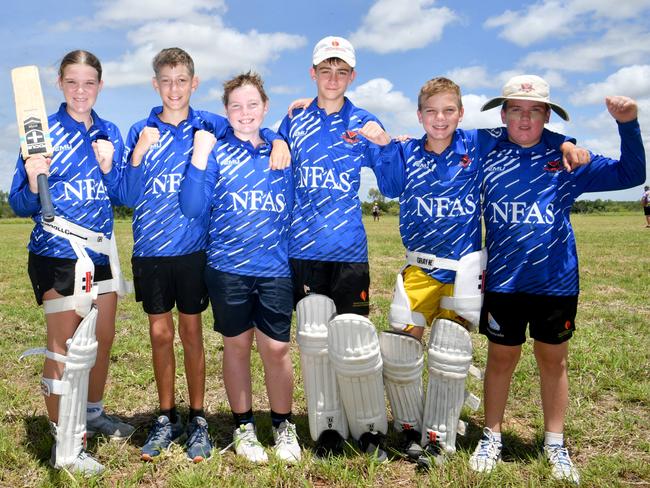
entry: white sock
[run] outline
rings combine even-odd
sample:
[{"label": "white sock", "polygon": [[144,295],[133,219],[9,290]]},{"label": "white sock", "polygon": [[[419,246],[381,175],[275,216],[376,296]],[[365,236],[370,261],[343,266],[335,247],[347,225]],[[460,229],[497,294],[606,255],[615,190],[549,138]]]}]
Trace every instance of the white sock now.
[{"label": "white sock", "polygon": [[97,402],[93,402],[87,401],[87,421],[92,420],[100,416],[103,411],[103,400]]},{"label": "white sock", "polygon": [[561,433],[547,432],[549,431],[545,432],[545,439],[544,441],[545,445],[556,445],[563,446],[564,444],[563,433]]},{"label": "white sock", "polygon": [[490,434],[493,440],[494,440],[500,443],[502,442],[501,433],[502,432],[495,432],[490,430]]}]

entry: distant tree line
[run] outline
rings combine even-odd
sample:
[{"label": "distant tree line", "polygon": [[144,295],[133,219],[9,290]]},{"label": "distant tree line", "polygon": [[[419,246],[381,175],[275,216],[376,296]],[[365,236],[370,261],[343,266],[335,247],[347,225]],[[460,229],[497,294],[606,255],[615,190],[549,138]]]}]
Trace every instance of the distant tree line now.
[{"label": "distant tree line", "polygon": [[[592,201],[583,200],[575,202],[572,208],[572,213],[584,213],[633,212],[639,211],[640,207],[639,201],[618,201],[597,199]],[[399,204],[397,200],[388,200],[375,188],[371,188],[368,193],[368,201],[362,203],[362,211],[364,215],[372,215],[372,206],[376,203],[380,210],[381,215],[399,215]],[[16,217],[8,202],[8,192],[0,190],[0,218],[9,218]],[[114,214],[116,219],[131,219],[133,211],[129,207],[120,206],[114,208]]]}]

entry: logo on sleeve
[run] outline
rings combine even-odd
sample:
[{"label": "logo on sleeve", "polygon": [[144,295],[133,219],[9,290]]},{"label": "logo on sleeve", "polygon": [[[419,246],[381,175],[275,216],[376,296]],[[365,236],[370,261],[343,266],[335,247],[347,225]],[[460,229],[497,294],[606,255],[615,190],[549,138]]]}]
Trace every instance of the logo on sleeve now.
[{"label": "logo on sleeve", "polygon": [[553,160],[555,161],[551,161],[547,162],[544,168],[544,171],[548,172],[552,172],[552,173],[561,171],[562,170],[562,166],[560,161],[558,160]]},{"label": "logo on sleeve", "polygon": [[350,144],[355,144],[359,142],[358,134],[357,131],[347,130],[341,136],[344,141]]}]

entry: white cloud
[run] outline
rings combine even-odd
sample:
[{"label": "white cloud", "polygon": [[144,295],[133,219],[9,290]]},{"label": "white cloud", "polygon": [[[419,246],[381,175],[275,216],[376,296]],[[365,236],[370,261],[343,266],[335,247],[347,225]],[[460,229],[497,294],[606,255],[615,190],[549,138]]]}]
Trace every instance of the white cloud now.
[{"label": "white cloud", "polygon": [[185,0],[181,1],[173,0],[138,0],[136,8],[132,0],[105,0],[98,3],[99,10],[95,17],[96,21],[103,23],[134,23],[145,21],[175,19],[175,20],[191,18],[201,13],[213,13],[218,12],[222,13],[226,11],[225,0]]},{"label": "white cloud", "polygon": [[573,30],[568,28],[573,22],[573,16],[560,1],[547,1],[532,5],[524,11],[515,11],[507,10],[503,14],[487,19],[484,25],[489,28],[502,28],[500,36],[520,46],[526,46],[552,35],[566,37]]},{"label": "white cloud", "polygon": [[387,53],[421,48],[441,38],[444,29],[448,24],[457,20],[457,15],[450,9],[446,7],[434,8],[435,0],[403,0],[399,2],[392,0],[378,0],[369,10],[358,30],[350,35],[350,40],[356,48],[366,48],[377,53]]},{"label": "white cloud", "polygon": [[602,68],[603,64],[607,62],[618,65],[625,65],[646,62],[650,53],[650,33],[631,26],[624,28],[612,29],[600,38],[565,46],[561,49],[531,52],[522,61],[522,65],[546,69],[579,72],[594,71]]},{"label": "white cloud", "polygon": [[483,112],[479,109],[490,99],[484,95],[468,94],[462,97],[464,112],[464,116],[462,122],[458,125],[464,129],[487,128],[499,127],[503,125],[501,121],[499,109],[494,109]]},{"label": "white cloud", "polygon": [[642,17],[642,13],[650,8],[650,2],[646,0],[619,0],[614,4],[609,0],[543,0],[518,11],[507,10],[501,14],[488,18],[483,25],[488,28],[501,28],[500,36],[519,46],[528,46],[534,43],[551,38],[566,38],[574,35],[578,32],[589,31],[600,26],[598,21],[615,21],[627,19],[635,20]]},{"label": "white cloud", "polygon": [[204,16],[191,22],[181,21],[159,21],[147,23],[127,35],[134,46],[133,50],[127,52],[119,59],[105,63],[106,79],[111,81],[111,86],[120,86],[144,83],[148,82],[152,77],[151,60],[159,50],[166,47],[182,45],[194,59],[196,72],[200,79],[207,80],[226,77],[239,72],[253,69],[263,72],[266,64],[279,56],[282,51],[296,49],[304,45],[307,40],[302,36],[280,33],[261,33],[255,30],[241,32],[225,26],[218,16]]},{"label": "white cloud", "polygon": [[633,65],[622,68],[605,79],[604,81],[590,84],[575,93],[571,100],[575,104],[580,105],[598,103],[602,103],[605,97],[609,95],[625,95],[634,98],[650,97],[650,65]]},{"label": "white cloud", "polygon": [[358,86],[354,90],[348,91],[347,95],[354,104],[377,116],[390,134],[413,133],[418,133],[417,104],[399,91],[393,91],[393,83],[383,78],[377,78]]},{"label": "white cloud", "polygon": [[453,69],[445,73],[445,77],[450,79],[460,86],[462,91],[466,88],[482,88],[486,87],[490,88],[499,86],[499,82],[489,75],[485,66],[476,66],[462,67]]}]

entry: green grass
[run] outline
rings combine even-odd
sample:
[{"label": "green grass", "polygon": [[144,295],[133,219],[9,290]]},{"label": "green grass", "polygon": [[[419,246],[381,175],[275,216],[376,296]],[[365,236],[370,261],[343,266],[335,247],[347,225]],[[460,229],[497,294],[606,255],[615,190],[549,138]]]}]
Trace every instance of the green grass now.
[{"label": "green grass", "polygon": [[[231,450],[196,466],[186,462],[182,448],[175,448],[159,462],[145,465],[139,461],[139,449],[158,404],[152,371],[146,317],[131,295],[119,304],[116,340],[112,351],[110,377],[105,402],[107,409],[139,427],[134,437],[126,443],[92,440],[88,447],[108,469],[102,476],[87,480],[50,469],[47,463],[51,442],[39,387],[42,363],[40,357],[17,361],[20,351],[46,344],[42,311],[36,306],[26,272],[26,250],[31,224],[21,220],[0,223],[0,406],[0,486],[117,486],[195,487],[200,486],[437,486],[444,487],[563,486],[550,482],[548,466],[539,458],[543,427],[537,373],[530,342],[526,346],[514,378],[505,419],[505,462],[489,476],[480,476],[468,470],[467,461],[481,432],[482,411],[462,415],[469,422],[467,438],[460,438],[458,454],[446,464],[430,473],[417,473],[413,465],[396,457],[386,465],[377,465],[348,448],[347,456],[325,463],[313,460],[297,348],[292,342],[296,379],[294,412],[302,442],[306,447],[303,463],[289,468],[277,462],[257,467],[238,459]],[[571,341],[570,364],[571,399],[566,424],[567,441],[582,474],[583,486],[650,486],[650,342],[649,336],[650,310],[650,253],[648,249],[650,234],[639,214],[574,216],[580,259],[582,288],[576,335]],[[372,279],[371,318],[379,329],[385,329],[394,279],[403,263],[403,251],[397,229],[397,218],[386,216],[377,223],[367,219]],[[212,437],[219,451],[229,444],[233,427],[221,377],[222,340],[212,329],[210,313],[204,315],[207,372],[206,408]],[[262,444],[271,444],[270,421],[259,355],[254,355],[254,405]],[[130,276],[131,224],[120,221],[117,226],[124,272]],[[183,415],[187,413],[187,394],[182,368],[177,371],[177,401]],[[474,334],[475,360],[480,367],[485,366],[486,340]],[[470,388],[480,394],[480,384],[472,379]],[[182,365],[182,352],[178,341],[177,365]]]}]

